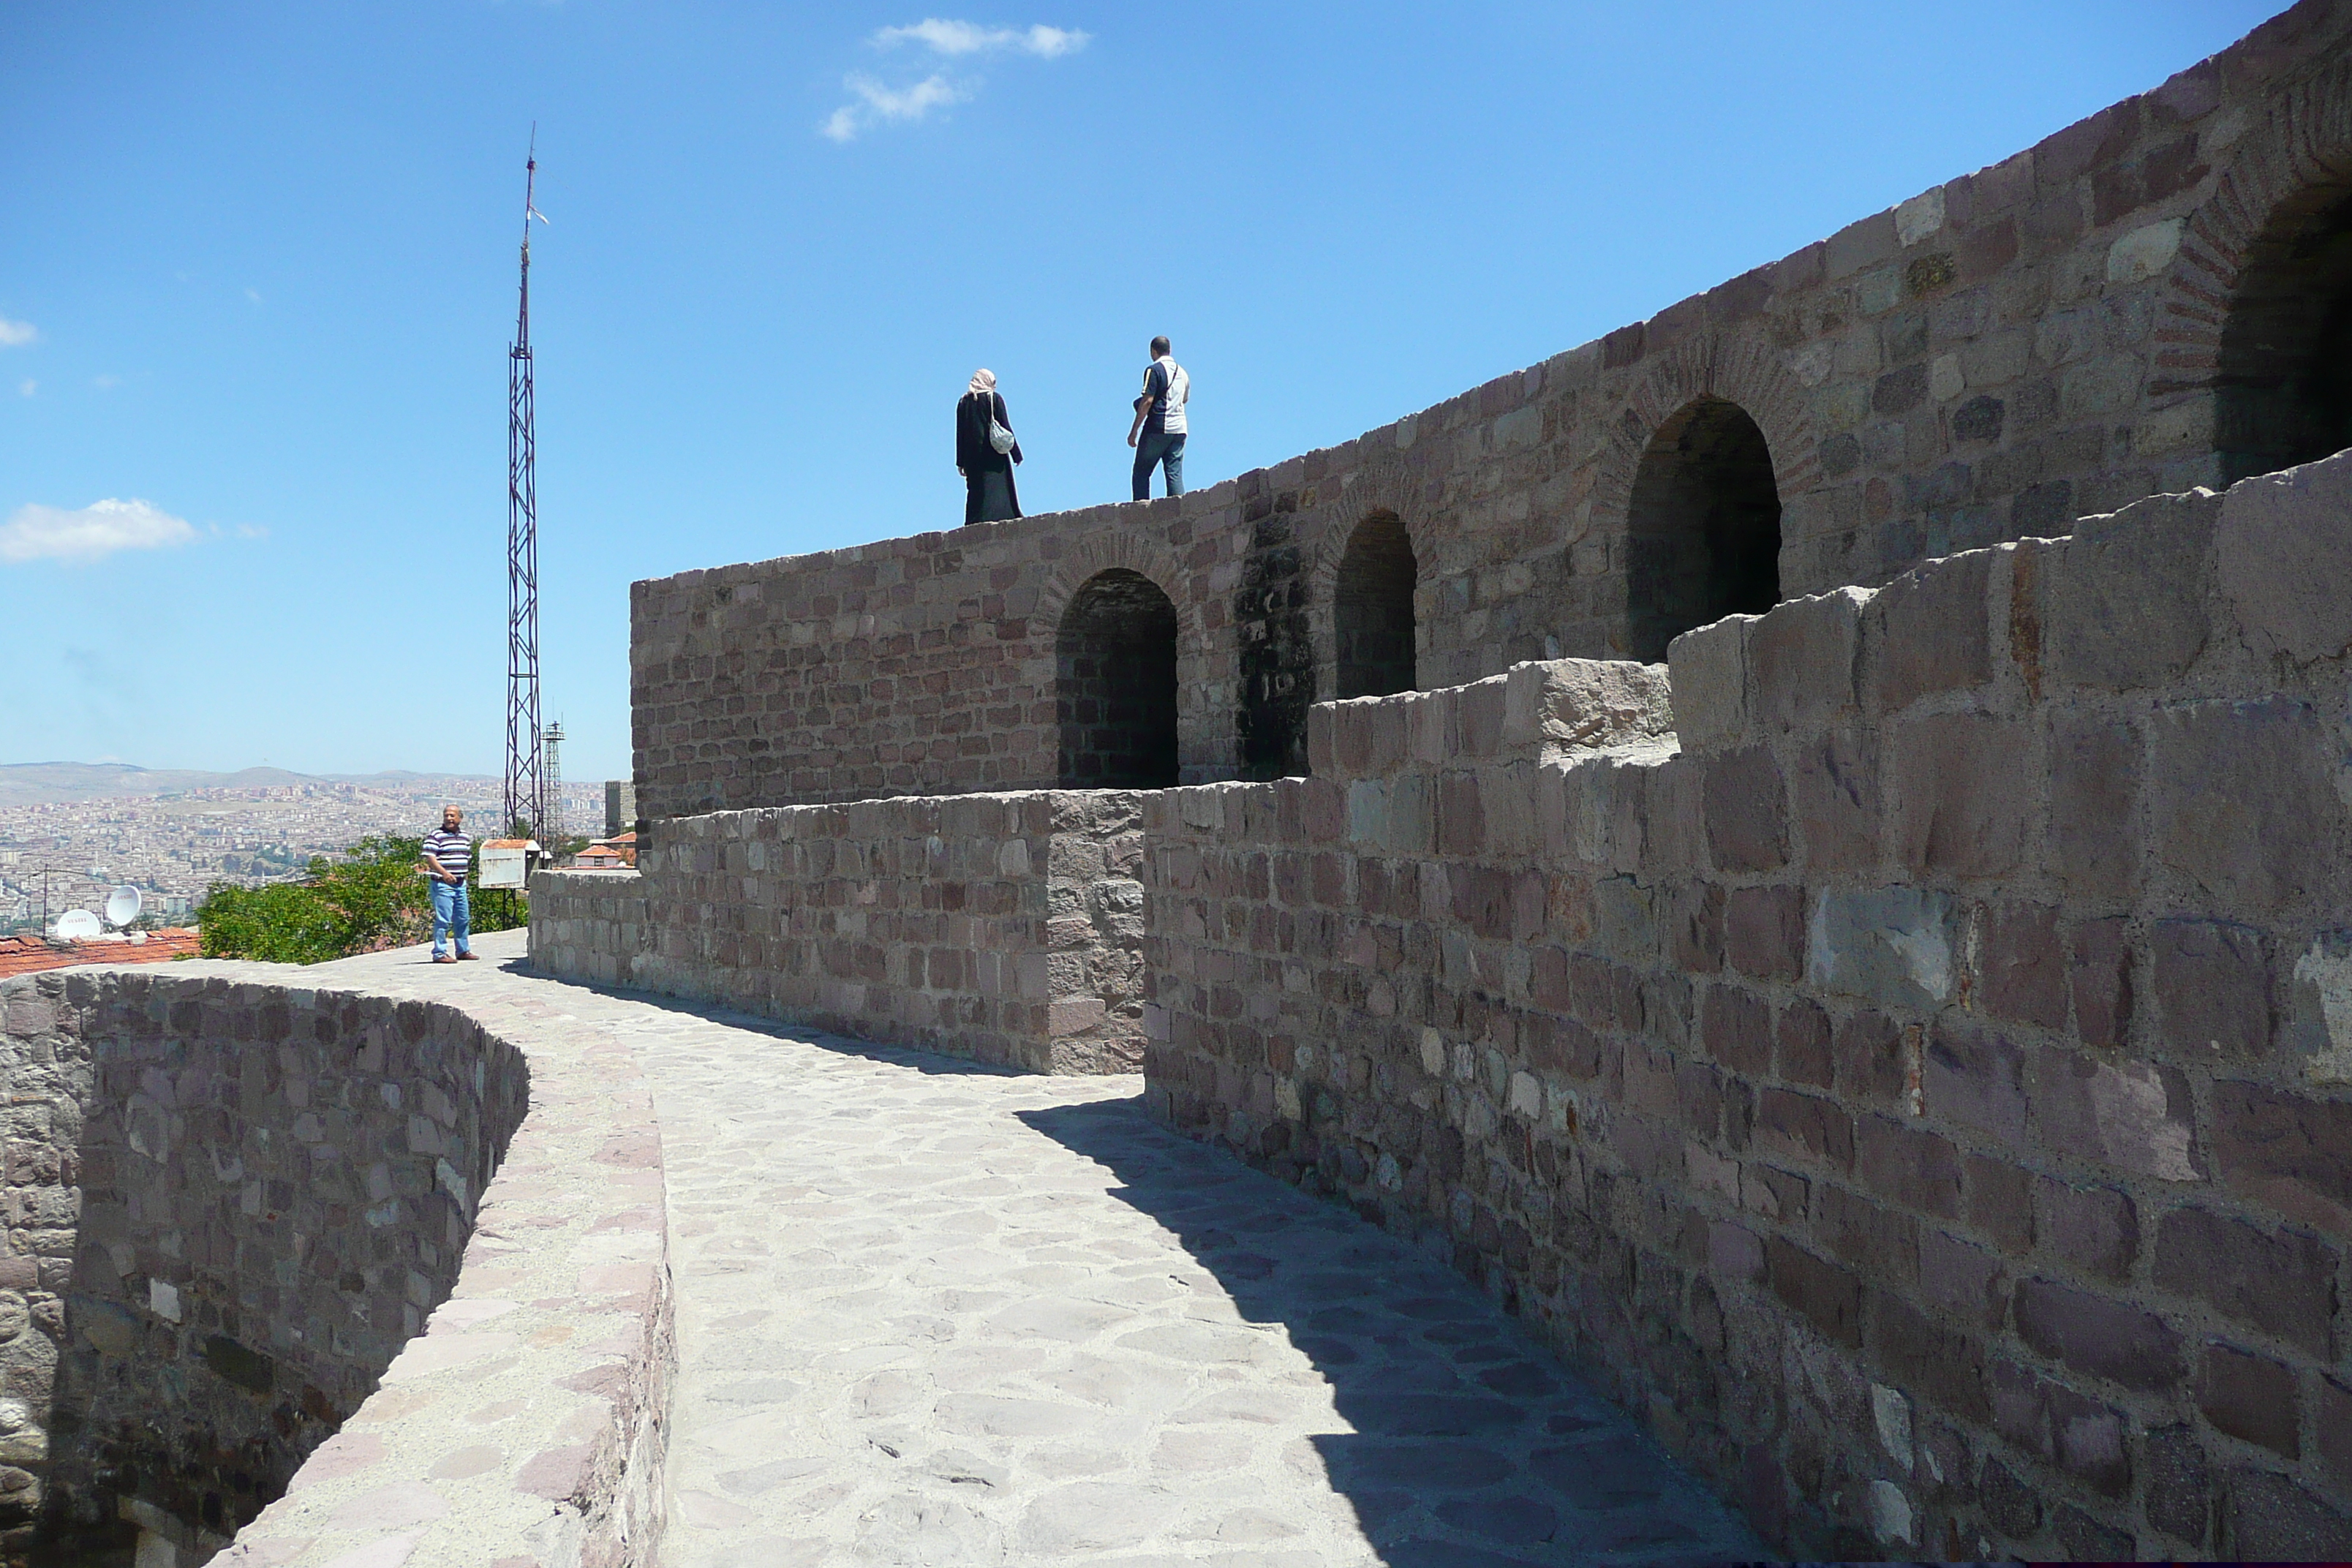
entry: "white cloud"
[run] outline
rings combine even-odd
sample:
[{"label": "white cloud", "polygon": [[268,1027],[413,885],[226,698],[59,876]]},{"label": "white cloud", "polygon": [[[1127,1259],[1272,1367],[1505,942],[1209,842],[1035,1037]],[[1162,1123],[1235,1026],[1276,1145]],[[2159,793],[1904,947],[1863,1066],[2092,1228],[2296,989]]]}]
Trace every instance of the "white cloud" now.
[{"label": "white cloud", "polygon": [[105,499],[76,510],[33,504],[22,505],[0,530],[0,562],[17,563],[45,559],[74,563],[94,562],[118,551],[163,548],[188,543],[198,537],[197,531],[186,521],[165,512],[144,500]]},{"label": "white cloud", "polygon": [[908,42],[918,43],[942,56],[955,57],[1010,50],[1052,59],[1083,47],[1090,37],[1086,32],[1038,25],[1024,28],[987,28],[967,21],[928,18],[917,24],[881,28],[871,40],[877,47],[890,47]]},{"label": "white cloud", "polygon": [[92,385],[100,390],[110,390],[121,384],[121,377],[111,374],[100,374],[92,378]]},{"label": "white cloud", "polygon": [[39,335],[36,327],[28,322],[14,321],[0,316],[0,347],[22,346],[37,341]]},{"label": "white cloud", "polygon": [[267,539],[270,533],[266,526],[244,523],[236,524],[234,532],[239,539],[255,540]]},{"label": "white cloud", "polygon": [[[933,17],[910,25],[883,27],[870,37],[870,45],[886,50],[911,43],[938,57],[957,60],[1009,52],[1051,60],[1079,50],[1090,40],[1084,31],[1036,25],[1026,27],[987,27],[971,22]],[[838,142],[849,142],[864,131],[886,123],[919,122],[932,110],[969,100],[978,89],[978,80],[960,81],[937,72],[909,88],[893,88],[867,75],[853,72],[843,83],[854,100],[838,108],[819,125],[820,133]]]},{"label": "white cloud", "polygon": [[248,300],[257,305],[263,302],[263,296],[255,289],[248,287],[243,290]]},{"label": "white cloud", "polygon": [[860,100],[836,110],[822,125],[822,133],[837,142],[849,142],[862,130],[877,123],[922,121],[932,110],[964,100],[969,92],[937,73],[912,87],[901,89],[890,88],[870,77],[854,73],[845,79],[845,87]]},{"label": "white cloud", "polygon": [[22,395],[28,398],[35,395],[38,385],[37,381],[32,378],[26,378],[19,384],[18,390]]}]

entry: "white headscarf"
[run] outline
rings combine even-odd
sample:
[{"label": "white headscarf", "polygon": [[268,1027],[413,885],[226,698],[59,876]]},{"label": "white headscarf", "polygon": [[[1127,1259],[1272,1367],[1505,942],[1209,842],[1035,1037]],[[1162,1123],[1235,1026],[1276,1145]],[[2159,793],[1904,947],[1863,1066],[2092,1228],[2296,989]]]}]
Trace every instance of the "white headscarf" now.
[{"label": "white headscarf", "polygon": [[982,368],[975,372],[969,384],[969,394],[979,396],[985,396],[992,393],[996,385],[996,378],[992,371]]}]

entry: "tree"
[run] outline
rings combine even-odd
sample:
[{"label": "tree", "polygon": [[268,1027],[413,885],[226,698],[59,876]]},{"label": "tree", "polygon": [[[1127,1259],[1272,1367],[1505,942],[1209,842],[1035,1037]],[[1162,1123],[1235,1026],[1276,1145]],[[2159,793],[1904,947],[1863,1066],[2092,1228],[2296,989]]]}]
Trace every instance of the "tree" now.
[{"label": "tree", "polygon": [[[213,883],[195,912],[204,956],[311,963],[426,941],[429,932],[430,898],[426,881],[418,869],[422,841],[418,838],[371,836],[350,848],[340,860],[313,856],[303,881],[247,889]],[[477,894],[471,911],[475,931],[507,930],[528,923],[526,900],[485,900]]]}]

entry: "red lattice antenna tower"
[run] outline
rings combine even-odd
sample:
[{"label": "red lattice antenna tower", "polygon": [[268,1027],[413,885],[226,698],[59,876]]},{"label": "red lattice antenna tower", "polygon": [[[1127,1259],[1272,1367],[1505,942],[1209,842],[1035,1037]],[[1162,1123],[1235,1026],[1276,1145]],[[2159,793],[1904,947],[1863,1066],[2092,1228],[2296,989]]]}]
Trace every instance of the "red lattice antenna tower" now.
[{"label": "red lattice antenna tower", "polygon": [[507,733],[504,785],[505,833],[534,837],[547,819],[546,781],[542,765],[538,630],[537,540],[535,489],[535,407],[529,316],[530,223],[538,215],[533,205],[535,169],[535,126],[526,169],[526,200],[521,247],[518,328],[509,351],[509,464],[508,564],[509,589]]}]

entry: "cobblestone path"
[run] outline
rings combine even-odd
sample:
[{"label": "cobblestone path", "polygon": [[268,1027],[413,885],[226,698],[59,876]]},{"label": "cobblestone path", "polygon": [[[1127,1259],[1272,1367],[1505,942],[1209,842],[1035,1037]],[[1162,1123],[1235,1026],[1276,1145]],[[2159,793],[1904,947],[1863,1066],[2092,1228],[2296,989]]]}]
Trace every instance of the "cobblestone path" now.
[{"label": "cobblestone path", "polygon": [[[1139,1110],[1140,1080],[1011,1076],[683,1004],[593,992],[532,979],[508,962],[433,971],[430,990],[529,993],[529,1012],[628,1037],[655,1088],[667,1165],[680,1363],[669,1458],[666,1568],[782,1568],[786,1565],[1117,1563],[1486,1565],[1757,1559],[1766,1551],[1717,1500],[1676,1468],[1625,1415],[1578,1385],[1481,1295],[1446,1269],[1359,1219],[1156,1126]],[[519,941],[484,939],[485,956],[512,961]]]}]

